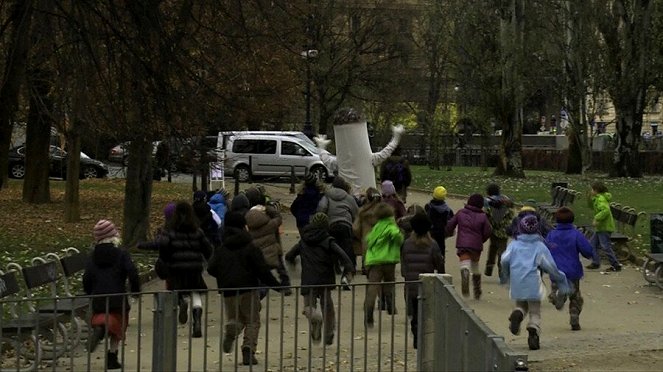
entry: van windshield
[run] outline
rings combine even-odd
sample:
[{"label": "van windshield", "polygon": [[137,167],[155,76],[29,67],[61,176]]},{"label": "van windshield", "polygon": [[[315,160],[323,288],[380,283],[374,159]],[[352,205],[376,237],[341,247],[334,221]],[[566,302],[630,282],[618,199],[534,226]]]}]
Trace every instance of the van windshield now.
[{"label": "van windshield", "polygon": [[313,154],[319,155],[319,149],[313,144],[311,140],[306,137],[308,141],[300,141],[300,145],[301,145]]}]

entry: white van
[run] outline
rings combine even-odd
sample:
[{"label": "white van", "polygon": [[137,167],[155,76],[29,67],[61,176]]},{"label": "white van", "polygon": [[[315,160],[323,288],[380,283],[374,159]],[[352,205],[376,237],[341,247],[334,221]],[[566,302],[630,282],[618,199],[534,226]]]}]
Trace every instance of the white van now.
[{"label": "white van", "polygon": [[328,176],[329,171],[320,159],[317,148],[312,143],[290,135],[262,134],[249,134],[245,132],[243,134],[219,135],[219,147],[224,148],[224,167],[227,173],[232,172],[233,176],[241,182],[247,182],[251,176],[289,177],[293,166],[296,176],[302,177],[309,172],[313,172],[319,179],[323,180]]},{"label": "white van", "polygon": [[284,136],[295,137],[303,141],[308,143],[314,147],[316,147],[315,142],[306,136],[303,132],[299,131],[225,131],[220,133],[219,131],[217,148],[222,149],[226,149],[227,141],[231,136],[250,135],[269,135]]}]

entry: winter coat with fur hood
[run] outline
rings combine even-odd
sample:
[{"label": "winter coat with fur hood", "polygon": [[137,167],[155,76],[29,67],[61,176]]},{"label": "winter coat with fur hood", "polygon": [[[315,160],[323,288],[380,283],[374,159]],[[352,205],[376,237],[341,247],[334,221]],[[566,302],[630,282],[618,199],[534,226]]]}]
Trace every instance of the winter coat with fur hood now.
[{"label": "winter coat with fur hood", "polygon": [[249,232],[253,239],[253,244],[261,250],[268,265],[273,268],[279,267],[279,258],[283,253],[277,237],[279,233],[279,228],[282,223],[282,215],[274,208],[267,208],[258,206],[250,209],[245,216]]}]

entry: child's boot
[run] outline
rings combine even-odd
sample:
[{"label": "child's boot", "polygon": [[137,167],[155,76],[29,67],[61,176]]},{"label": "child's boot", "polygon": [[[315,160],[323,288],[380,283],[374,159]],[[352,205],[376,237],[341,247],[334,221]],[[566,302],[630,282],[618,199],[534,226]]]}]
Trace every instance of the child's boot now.
[{"label": "child's boot", "polygon": [[259,363],[255,357],[255,352],[252,351],[250,347],[246,346],[242,348],[242,364],[245,365],[255,365]]},{"label": "child's boot", "polygon": [[461,292],[464,297],[468,297],[469,295],[469,279],[470,273],[469,268],[462,268],[461,271]]},{"label": "child's boot", "polygon": [[186,324],[186,323],[188,319],[188,303],[185,299],[180,299],[179,302],[179,309],[178,320],[180,324]]},{"label": "child's boot", "polygon": [[533,327],[527,327],[527,330],[529,334],[528,339],[528,345],[530,350],[536,350],[540,349],[539,338],[538,331]]},{"label": "child's boot", "polygon": [[484,270],[484,275],[488,276],[492,276],[493,272],[494,265],[492,264],[486,264],[485,271]]},{"label": "child's boot", "polygon": [[119,363],[118,358],[118,353],[117,351],[113,352],[109,351],[107,352],[106,367],[108,369],[119,369],[123,366]]},{"label": "child's boot", "polygon": [[581,327],[579,323],[579,315],[577,314],[571,314],[570,317],[570,322],[571,328],[573,331],[577,331],[581,330]]},{"label": "child's boot", "polygon": [[194,338],[198,338],[202,337],[201,325],[202,309],[200,308],[194,308],[192,311],[193,324],[193,328],[192,337]]},{"label": "child's boot", "polygon": [[481,283],[481,274],[473,274],[472,277],[473,286],[474,298],[477,300],[479,300],[482,294]]}]

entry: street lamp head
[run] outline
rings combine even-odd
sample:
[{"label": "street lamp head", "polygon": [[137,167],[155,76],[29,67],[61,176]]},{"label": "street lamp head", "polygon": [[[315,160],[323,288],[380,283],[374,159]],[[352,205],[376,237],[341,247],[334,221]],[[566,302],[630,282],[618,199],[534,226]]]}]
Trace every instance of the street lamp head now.
[{"label": "street lamp head", "polygon": [[300,54],[302,57],[307,59],[310,58],[317,58],[319,52],[315,49],[310,49],[308,50],[302,51]]}]

